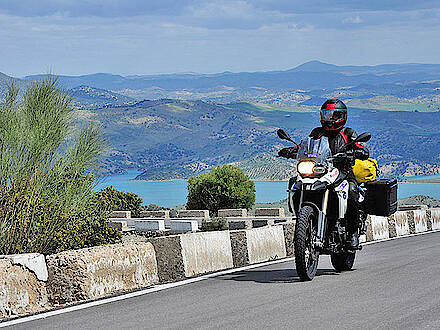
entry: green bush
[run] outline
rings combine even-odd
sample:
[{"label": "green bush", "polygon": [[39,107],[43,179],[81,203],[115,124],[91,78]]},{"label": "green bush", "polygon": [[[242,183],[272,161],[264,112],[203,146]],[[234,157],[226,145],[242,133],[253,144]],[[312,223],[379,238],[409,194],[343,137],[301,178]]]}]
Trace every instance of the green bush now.
[{"label": "green bush", "polygon": [[82,213],[78,214],[73,218],[68,223],[57,235],[57,251],[82,248],[107,244],[118,243],[121,239],[121,233],[115,228],[108,226],[109,221],[108,216],[111,211],[111,209],[94,196],[90,201],[89,205]]},{"label": "green bush", "polygon": [[134,193],[116,190],[113,186],[109,186],[97,192],[95,192],[93,198],[98,202],[111,211],[123,210],[124,211],[131,211],[132,217],[139,217],[143,201],[141,197]]},{"label": "green bush", "polygon": [[255,185],[249,178],[240,168],[230,165],[224,165],[222,166],[213,167],[211,171],[198,177],[190,177],[188,183],[188,200],[186,205],[187,209],[208,209],[213,214],[217,214],[218,209],[237,208],[244,208],[249,209],[255,204]]},{"label": "green bush", "polygon": [[150,205],[142,206],[143,210],[149,211],[153,211],[166,210],[166,208],[164,207],[159,206],[155,204],[148,204]]},{"label": "green bush", "polygon": [[105,150],[105,142],[102,136],[100,127],[92,123],[73,124],[74,111],[71,105],[71,99],[56,86],[56,80],[49,77],[40,82],[31,83],[20,100],[18,97],[19,91],[13,84],[9,87],[5,102],[0,107],[0,254],[7,254],[33,252],[48,254],[68,248],[77,248],[117,241],[120,237],[116,230],[106,228],[106,215],[102,209],[94,207],[92,193],[95,183],[90,173],[98,166],[97,160]]}]

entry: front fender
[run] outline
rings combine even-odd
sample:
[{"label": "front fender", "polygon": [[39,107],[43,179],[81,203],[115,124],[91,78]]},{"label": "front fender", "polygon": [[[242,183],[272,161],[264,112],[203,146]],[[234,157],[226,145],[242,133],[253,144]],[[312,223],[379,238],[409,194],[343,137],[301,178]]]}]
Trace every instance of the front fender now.
[{"label": "front fender", "polygon": [[312,202],[310,202],[306,201],[305,203],[304,201],[300,207],[302,208],[304,206],[311,206],[318,216],[321,211],[317,205]]}]

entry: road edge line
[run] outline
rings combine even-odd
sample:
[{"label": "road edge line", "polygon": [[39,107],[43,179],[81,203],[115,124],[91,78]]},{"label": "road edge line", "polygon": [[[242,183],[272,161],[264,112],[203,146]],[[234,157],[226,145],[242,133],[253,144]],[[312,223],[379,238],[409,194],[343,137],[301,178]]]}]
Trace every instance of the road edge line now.
[{"label": "road edge line", "polygon": [[0,328],[38,320],[62,314],[97,306],[132,298],[168,289],[202,281],[207,279],[260,267],[267,266],[284,262],[293,261],[293,257],[286,258],[259,263],[238,268],[234,268],[204,275],[175,282],[156,285],[149,288],[136,291],[111,297],[83,303],[79,303],[78,305],[71,306],[37,314],[0,322]]}]

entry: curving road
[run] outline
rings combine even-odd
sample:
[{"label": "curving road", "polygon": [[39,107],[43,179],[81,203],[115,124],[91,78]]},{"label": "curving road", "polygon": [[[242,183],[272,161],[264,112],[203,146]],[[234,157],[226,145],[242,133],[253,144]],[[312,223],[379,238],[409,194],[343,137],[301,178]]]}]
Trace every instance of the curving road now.
[{"label": "curving road", "polygon": [[354,272],[335,273],[327,256],[321,257],[317,277],[311,282],[299,282],[294,269],[294,262],[289,261],[213,278],[137,297],[46,318],[13,326],[14,329],[241,329],[347,329],[351,328],[366,329],[440,329],[440,232],[376,243],[367,246],[358,254]]}]

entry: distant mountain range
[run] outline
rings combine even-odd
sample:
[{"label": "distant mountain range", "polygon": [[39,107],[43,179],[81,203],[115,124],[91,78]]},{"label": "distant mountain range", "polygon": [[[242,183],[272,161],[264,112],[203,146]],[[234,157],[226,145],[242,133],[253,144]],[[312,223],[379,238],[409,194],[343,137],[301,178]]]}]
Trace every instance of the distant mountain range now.
[{"label": "distant mountain range", "polygon": [[[95,74],[79,76],[58,76],[58,83],[72,96],[79,119],[91,119],[102,124],[112,152],[103,160],[105,173],[117,173],[134,167],[143,171],[139,179],[160,179],[183,178],[207,171],[212,165],[231,163],[239,165],[254,179],[285,179],[295,170],[291,162],[275,157],[276,153],[284,144],[276,138],[275,130],[280,127],[288,129],[298,141],[319,123],[317,110],[325,99],[331,97],[341,98],[350,107],[349,125],[359,132],[370,131],[373,137],[369,144],[373,156],[379,160],[383,176],[402,175],[435,174],[440,172],[440,64],[396,64],[372,66],[337,66],[312,60],[293,69],[283,71],[204,74],[180,74],[125,76],[106,74]],[[24,87],[32,81],[41,79],[46,75],[36,75],[18,79],[0,75],[0,89],[4,90],[7,83],[14,79],[19,86]]]},{"label": "distant mountain range", "polygon": [[[237,73],[227,72],[215,74],[169,74],[159,75],[125,76],[101,73],[78,76],[59,76],[59,83],[65,88],[69,89],[83,85],[114,91],[133,90],[145,90],[157,88],[169,91],[176,90],[195,90],[204,91],[212,89],[218,89],[222,86],[238,89],[251,89],[256,87],[260,88],[281,90],[304,89],[329,89],[344,86],[356,86],[360,84],[379,84],[431,80],[440,80],[440,65],[434,64],[398,64],[371,66],[338,66],[315,61],[311,61],[289,70],[283,71],[255,72],[245,72]],[[26,80],[40,80],[45,75],[31,75],[24,78]]]}]

